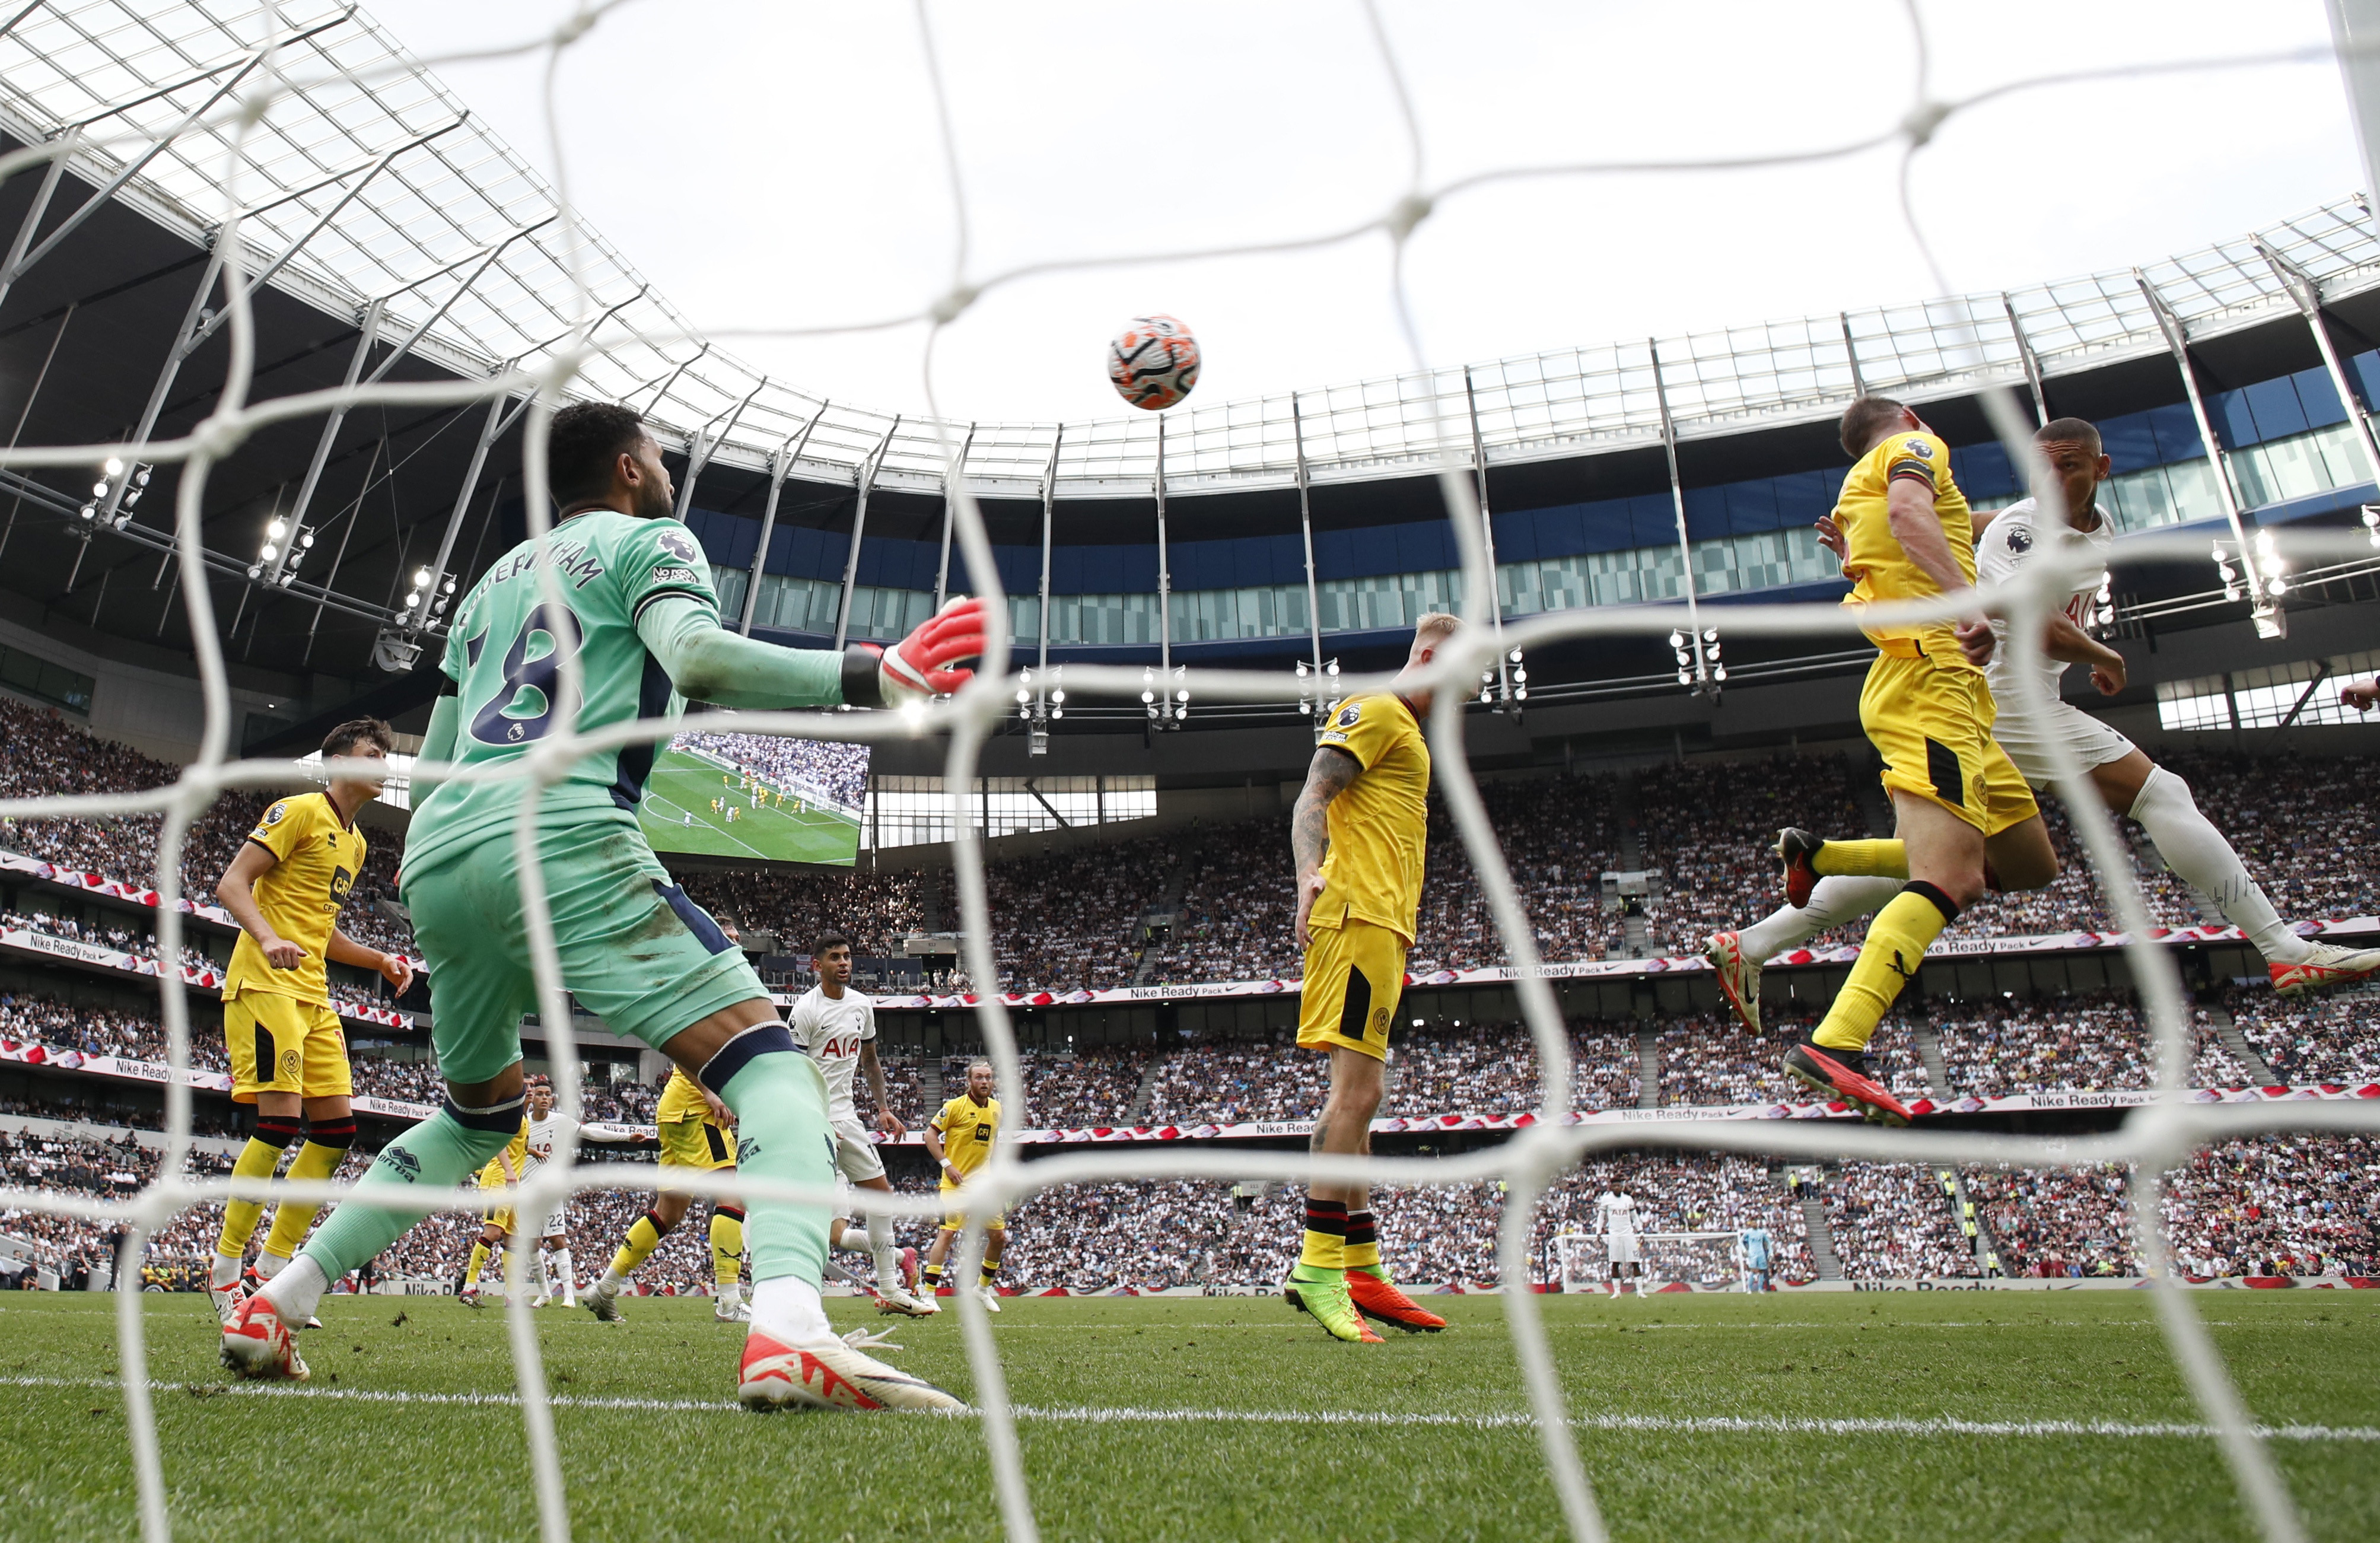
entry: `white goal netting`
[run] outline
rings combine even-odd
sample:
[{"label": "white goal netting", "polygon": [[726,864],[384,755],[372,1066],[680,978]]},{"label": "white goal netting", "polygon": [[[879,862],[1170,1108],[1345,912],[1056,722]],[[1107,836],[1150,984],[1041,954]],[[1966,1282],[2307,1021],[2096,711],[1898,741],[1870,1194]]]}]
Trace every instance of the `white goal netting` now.
[{"label": "white goal netting", "polygon": [[[527,429],[517,479],[533,536],[549,535],[541,447],[550,413],[575,395],[658,403],[711,344],[656,308],[634,310],[619,260],[573,219],[567,179],[542,192],[551,208],[456,256],[435,314],[408,313],[463,380],[412,383],[358,374],[336,389],[258,397],[252,299],[259,283],[298,284],[306,242],[337,235],[326,208],[346,184],[291,203],[287,169],[256,161],[284,115],[327,122],[378,92],[419,91],[421,67],[349,7],[311,0],[275,5],[10,5],[0,21],[0,69],[64,58],[91,100],[36,126],[43,138],[0,161],[0,177],[41,184],[55,222],[95,194],[164,209],[162,181],[177,167],[224,191],[210,208],[212,296],[188,325],[231,338],[231,365],[211,412],[186,435],[109,437],[6,448],[0,470],[179,465],[171,529],[157,529],[187,604],[207,717],[202,752],[176,783],[141,795],[10,799],[0,815],[58,820],[162,814],[155,886],[164,1021],[176,1070],[188,1065],[190,1018],[182,978],[181,856],[190,825],[222,792],[285,780],[289,763],[234,758],[236,719],[216,598],[224,584],[281,584],[295,566],[228,572],[207,542],[209,474],[260,431],[378,407],[491,405],[488,440],[518,411]],[[2167,1344],[2265,1537],[2301,1538],[2304,1524],[2189,1295],[2174,1286],[2160,1175],[2211,1142],[2274,1130],[2380,1131],[2380,1111],[2326,1102],[2207,1108],[2183,1099],[2193,1044],[2172,958],[2155,944],[2129,854],[2070,754],[2055,746],[2064,802],[2119,924],[2155,1044],[2155,1097],[2112,1135],[2061,1140],[1809,1123],[1568,1124],[1573,1071],[1564,1024],[1463,752],[1463,719],[1479,681],[1507,651],[1578,639],[1700,630],[1691,589],[1682,604],[1571,609],[1465,629],[1435,664],[1429,733],[1438,780],[1512,963],[1541,1074],[1542,1118],[1501,1146],[1449,1158],[1360,1159],[1273,1152],[1087,1149],[1026,1164],[1005,1148],[970,1185],[990,1209],[1053,1185],[1164,1178],[1431,1185],[1503,1182],[1500,1279],[1530,1280],[1533,1217],[1548,1185],[1591,1155],[1626,1146],[1761,1155],[1786,1160],[2058,1166],[2129,1164],[2139,1255]],[[1365,4],[1350,12],[1350,37],[1387,83],[1405,177],[1397,197],[1350,228],[1204,252],[1245,261],[1358,241],[1379,241],[1412,372],[1398,412],[1414,466],[1434,465],[1461,559],[1463,614],[1498,615],[1462,374],[1431,358],[1415,325],[1402,258],[1416,227],[1461,217],[1466,193],[1525,182],[1548,198],[1590,189],[1598,175],[1822,164],[1888,145],[1913,158],[1946,121],[1973,104],[1928,89],[1925,17],[1907,18],[1921,66],[1866,130],[1836,146],[1663,164],[1512,164],[1440,185],[1425,180],[1425,131],[1407,93],[1394,29]],[[969,438],[939,411],[934,341],[987,294],[1038,277],[1184,254],[1118,253],[1009,272],[978,271],[963,240],[940,291],[874,327],[923,322],[922,420],[909,422],[902,453],[935,456],[955,506],[954,541],[993,610],[990,650],[970,686],[918,714],[742,712],[735,731],[863,742],[923,733],[945,737],[965,968],[977,982],[999,980],[985,863],[964,798],[1019,683],[990,537],[961,468]],[[2020,364],[1990,307],[1948,298],[1929,312],[1936,353],[1911,374],[1980,388],[2000,439],[2046,507],[2060,496],[2034,446]],[[1565,1532],[1583,1543],[1606,1536],[1593,1480],[1573,1435],[1536,1294],[1512,1288],[1500,1297]],[[169,1148],[153,1184],[120,1201],[8,1190],[0,1204],[126,1224],[125,1264],[178,1213],[236,1192],[231,1181],[184,1176],[192,1100],[178,1080],[166,1086]],[[1020,1543],[1038,1537],[1033,1490],[990,1318],[970,1293],[956,1300],[1004,1527]],[[153,1543],[171,1533],[137,1280],[119,1269],[118,1330],[142,1529]],[[572,1533],[545,1377],[525,1300],[516,1293],[509,1320],[543,1537],[555,1543]],[[533,841],[524,823],[516,844],[560,1107],[579,1109],[578,1065]],[[519,772],[542,787],[591,749],[666,740],[677,726],[655,720],[579,734],[564,717]],[[1726,613],[1730,637],[1852,638],[1853,619],[1830,604],[1734,604]],[[2077,572],[2044,559],[2022,584],[1988,597],[2008,614],[2019,658],[2037,662],[2042,617],[2063,603]],[[1294,702],[1288,674],[1190,668],[1179,679],[1202,702]],[[975,1008],[1006,1108],[1026,1108],[1015,1034],[998,993],[984,991]],[[934,8],[917,12],[952,195],[965,218],[970,195],[936,52]],[[581,1165],[568,1131],[523,1203],[553,1204],[574,1190],[652,1182]],[[1656,1273],[1741,1279],[1730,1236],[1665,1241]],[[456,556],[443,551],[391,628],[392,647],[438,645],[434,589]],[[1070,663],[1064,685],[1080,699],[1139,701],[1144,671]],[[566,316],[525,315],[523,268],[541,264],[576,296]],[[176,56],[102,57],[112,40],[170,13]],[[2362,538],[2313,535],[2285,543],[2300,569],[2369,555]],[[560,57],[620,1],[612,0],[513,50]],[[676,425],[699,458],[736,429],[725,408]],[[1937,259],[1948,248],[1904,200],[1900,217],[1934,268],[1937,293],[1957,294]],[[2204,539],[2128,545],[2125,557],[2205,563]],[[1989,92],[2071,90],[2126,71],[2059,71]],[[50,249],[30,222],[0,274],[0,290]],[[247,1197],[336,1199],[341,1185],[241,1185]],[[383,144],[358,147],[360,170],[437,129],[427,120]],[[1645,401],[1659,394],[1660,364],[1612,363]],[[1910,603],[1872,620],[1946,620],[1953,607]],[[938,1213],[932,1197],[885,1198],[880,1209],[912,1218]],[[2275,57],[2234,56],[2159,69],[2252,68]],[[549,604],[565,602],[553,565],[535,570]],[[795,414],[767,453],[795,455]],[[578,662],[565,650],[558,662],[568,704]],[[777,1187],[783,1197],[832,1205],[834,1195]],[[1348,675],[1342,691],[1381,689],[1386,680]],[[102,522],[120,512],[121,485],[94,512]],[[477,1209],[478,1191],[456,1190],[454,1209]]]}]

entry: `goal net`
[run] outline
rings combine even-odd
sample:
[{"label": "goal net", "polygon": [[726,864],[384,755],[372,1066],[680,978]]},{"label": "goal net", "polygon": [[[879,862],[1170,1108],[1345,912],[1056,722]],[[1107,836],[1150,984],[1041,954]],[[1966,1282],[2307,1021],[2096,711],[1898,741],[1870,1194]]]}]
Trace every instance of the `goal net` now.
[{"label": "goal net", "polygon": [[1673,1287],[1709,1292],[1749,1290],[1742,1249],[1737,1233],[1729,1232],[1640,1233],[1622,1248],[1640,1268],[1633,1272],[1613,1259],[1614,1245],[1602,1235],[1564,1233],[1554,1238],[1560,1289],[1566,1294],[1608,1289],[1613,1282],[1631,1283],[1641,1277],[1646,1290]]},{"label": "goal net", "polygon": [[[7,7],[0,60],[23,149],[0,159],[0,180],[38,200],[0,272],[0,294],[98,201],[118,195],[204,244],[206,277],[146,414],[122,432],[113,416],[84,437],[0,449],[13,489],[92,541],[140,544],[182,598],[207,717],[203,751],[175,783],[145,793],[10,798],[0,816],[20,820],[160,820],[154,881],[172,1160],[128,1199],[12,1188],[0,1205],[124,1228],[118,1326],[134,1490],[149,1543],[173,1530],[150,1353],[135,1288],[143,1244],[192,1207],[223,1201],[233,1182],[180,1172],[192,1127],[181,859],[192,825],[223,793],[285,779],[288,762],[242,759],[226,643],[252,601],[282,594],[346,608],[301,530],[253,553],[224,551],[211,479],[260,433],[385,409],[484,411],[481,456],[516,422],[536,431],[567,399],[631,400],[699,464],[732,442],[772,467],[832,464],[857,488],[892,458],[943,486],[953,549],[990,608],[990,646],[968,686],[916,712],[739,712],[735,732],[864,743],[924,735],[943,746],[965,968],[978,983],[998,982],[992,936],[1026,919],[993,914],[969,797],[995,727],[1035,699],[971,466],[1040,486],[1043,473],[1137,479],[1164,435],[1150,419],[1107,434],[982,436],[941,410],[934,344],[984,297],[1170,255],[1256,261],[1360,241],[1386,245],[1383,286],[1409,362],[1405,375],[1332,417],[1281,415],[1246,439],[1232,411],[1184,410],[1176,464],[1224,480],[1249,456],[1305,471],[1307,455],[1435,474],[1460,565],[1453,607],[1472,621],[1422,674],[1436,784],[1514,976],[1538,1071],[1538,1117],[1501,1145],[1430,1157],[1087,1148],[1026,1164],[1004,1144],[970,1184],[979,1218],[1050,1185],[1130,1179],[1499,1186],[1500,1280],[1528,1282],[1538,1203],[1554,1179],[1601,1152],[1668,1148],[1815,1161],[2129,1165],[2132,1223],[2164,1342],[2264,1537],[2301,1537],[2301,1515],[2197,1311],[2169,1272],[2161,1175],[2211,1141],[2276,1130],[2380,1130],[2380,1107],[2314,1102],[2204,1108],[2185,1097],[2192,1042],[2173,958],[2154,942],[2130,854],[2070,748],[2052,744],[2057,786],[2117,922],[2156,1044],[2155,1093],[2115,1134],[2061,1140],[1938,1130],[1884,1132],[1830,1121],[1570,1123],[1574,1065],[1562,1014],[1466,757],[1465,711],[1504,691],[1522,651],[1670,639],[1682,689],[1721,685],[1717,619],[1686,580],[1640,604],[1583,604],[1506,617],[1481,497],[1487,459],[1551,422],[1549,443],[1627,443],[1675,455],[1677,406],[1691,395],[1705,420],[1788,422],[1788,408],[1888,389],[1972,392],[2046,511],[2063,508],[2033,440],[2032,351],[2003,296],[1962,294],[1936,261],[1958,234],[1885,197],[1866,200],[1925,254],[1937,296],[1885,359],[1811,326],[1750,345],[1758,360],[1705,390],[1703,340],[1545,356],[1485,388],[1424,346],[1405,251],[1415,230],[1463,216],[1477,189],[1585,190],[1608,174],[1836,163],[1879,149],[1908,160],[1972,103],[1928,89],[1925,9],[1906,16],[1919,67],[1876,86],[1880,128],[1754,160],[1541,164],[1519,150],[1456,177],[1429,177],[1431,133],[1408,88],[1396,26],[1358,5],[1347,48],[1378,75],[1403,165],[1393,193],[1347,228],[1185,252],[1114,253],[988,270],[965,247],[907,313],[811,332],[920,330],[922,417],[873,419],[783,393],[695,333],[570,213],[569,197],[461,115],[432,77],[355,7],[322,0],[251,6],[93,0]],[[382,340],[433,347],[450,379],[399,379],[359,354],[344,384],[278,397],[253,356],[259,284],[353,304]],[[1519,1382],[1568,1537],[1599,1541],[1606,1528],[1535,1292],[1502,1292]],[[1012,1540],[1038,1536],[1033,1482],[991,1318],[969,1292],[956,1299],[1000,1520]],[[512,1348],[541,1536],[564,1543],[574,1525],[537,1332],[516,1295]],[[1729,604],[1729,638],[1857,641],[1858,625],[1943,625],[1963,616],[1966,599],[1896,601],[1856,618],[1833,603]],[[372,599],[380,658],[397,667],[437,657],[454,581],[473,579],[450,526],[403,601]],[[560,686],[538,750],[505,773],[540,789],[580,754],[669,741],[681,726],[657,717],[582,733],[571,650],[560,649],[543,682]],[[2087,575],[2056,553],[1982,598],[2006,618],[2022,705],[2039,710],[2042,626]],[[578,1112],[578,1061],[540,869],[525,859],[521,885],[559,1104]],[[2172,307],[2149,279],[2093,295],[2095,322],[2060,322],[2075,349],[2165,326]],[[197,344],[225,330],[241,345],[194,430],[162,433],[157,412]],[[1655,1278],[1721,1289],[1742,1278],[1728,1233],[1645,1235]],[[418,269],[387,266],[432,198],[386,168],[417,151],[441,160],[431,182],[471,216]],[[1293,704],[1307,686],[1286,671],[1177,667],[1174,701]],[[922,91],[961,210],[970,196],[932,6],[921,6]],[[2250,548],[2234,509],[2217,565],[2265,623],[2285,586],[2282,553]],[[972,1006],[1007,1109],[1027,1107],[1009,1005],[987,988]],[[1065,690],[1158,717],[1147,669],[1069,663]],[[568,1130],[520,1203],[639,1181],[580,1162]],[[2202,280],[2204,315],[2281,294],[2287,281],[2240,261],[2230,280]],[[2283,545],[2298,572],[2370,555],[2362,532],[2293,535]],[[528,535],[555,551],[541,458],[527,454],[504,470],[525,495]],[[686,1174],[674,1187],[832,1205],[831,1189]],[[612,6],[589,4],[520,48],[561,59]],[[2206,538],[2147,536],[2123,559],[2206,564]],[[337,1201],[341,1184],[241,1182],[243,1196]],[[1563,1284],[1601,1273],[1600,1240],[1563,1240]],[[176,472],[171,512],[133,507],[156,468]],[[562,565],[540,560],[529,578],[556,610],[568,609]],[[915,1220],[940,1214],[937,1197],[892,1195],[880,1209]],[[2063,60],[2032,90],[2085,88],[2095,73]],[[350,205],[384,214],[387,228],[349,236]],[[1387,690],[1389,675],[1347,674],[1338,692]],[[2342,225],[2335,240],[2369,257],[2370,232]],[[476,1213],[482,1197],[457,1187],[443,1203]],[[569,71],[546,71],[549,115]],[[2210,70],[2271,62],[2246,56],[2193,65]]]}]

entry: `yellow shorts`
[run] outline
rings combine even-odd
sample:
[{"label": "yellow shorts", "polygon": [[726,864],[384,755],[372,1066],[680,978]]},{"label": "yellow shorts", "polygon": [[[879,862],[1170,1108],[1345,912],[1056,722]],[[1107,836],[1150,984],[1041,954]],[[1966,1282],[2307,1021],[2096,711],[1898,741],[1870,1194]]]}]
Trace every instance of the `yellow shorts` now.
[{"label": "yellow shorts", "polygon": [[1870,667],[1859,706],[1864,730],[1887,764],[1880,781],[1888,791],[1908,793],[1932,801],[1990,837],[2039,814],[2032,791],[1992,734],[1998,711],[1983,673],[1962,665],[1938,664],[1925,658],[1883,653]]},{"label": "yellow shorts", "polygon": [[[955,1232],[964,1229],[969,1222],[969,1214],[953,1208],[947,1197],[955,1194],[957,1187],[945,1182],[940,1185],[940,1191],[945,1197],[945,1210],[941,1224],[943,1230]],[[985,1230],[989,1233],[1005,1233],[1004,1211],[994,1214],[985,1221]]]},{"label": "yellow shorts", "polygon": [[1339,927],[1314,927],[1305,962],[1297,1045],[1313,1050],[1350,1049],[1385,1061],[1390,1027],[1402,997],[1406,945],[1396,931],[1349,917]]},{"label": "yellow shorts", "polygon": [[482,1220],[508,1235],[514,1233],[516,1220],[515,1208],[509,1205],[486,1208],[482,1213]]},{"label": "yellow shorts", "polygon": [[225,1032],[233,1065],[233,1100],[253,1104],[261,1091],[296,1093],[304,1098],[351,1096],[352,1085],[343,1027],[336,1014],[325,1006],[277,993],[250,990],[224,1002]]},{"label": "yellow shorts", "polygon": [[735,1167],[737,1148],[735,1133],[700,1118],[659,1123],[660,1166],[666,1167],[685,1167],[707,1170]]}]

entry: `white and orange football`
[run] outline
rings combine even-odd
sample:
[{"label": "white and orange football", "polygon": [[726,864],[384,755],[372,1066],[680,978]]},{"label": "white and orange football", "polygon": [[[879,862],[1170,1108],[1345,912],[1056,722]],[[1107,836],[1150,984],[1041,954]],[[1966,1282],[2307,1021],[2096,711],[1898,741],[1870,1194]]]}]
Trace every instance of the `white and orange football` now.
[{"label": "white and orange football", "polygon": [[1185,399],[1196,383],[1200,368],[1200,349],[1188,325],[1170,315],[1154,314],[1133,318],[1110,345],[1109,373],[1115,389],[1130,404],[1148,410],[1162,410]]}]

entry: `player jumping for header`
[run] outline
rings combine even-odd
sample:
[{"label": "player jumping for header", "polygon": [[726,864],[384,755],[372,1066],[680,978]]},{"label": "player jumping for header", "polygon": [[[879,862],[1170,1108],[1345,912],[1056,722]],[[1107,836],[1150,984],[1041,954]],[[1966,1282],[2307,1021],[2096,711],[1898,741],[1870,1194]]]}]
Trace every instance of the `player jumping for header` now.
[{"label": "player jumping for header", "polygon": [[[401,995],[414,978],[409,960],[358,944],[335,924],[368,848],[355,816],[384,785],[376,775],[333,776],[325,789],[281,799],[268,808],[218,882],[215,895],[242,928],[223,987],[224,1026],[234,1071],[233,1100],[256,1106],[255,1126],[232,1172],[238,1178],[269,1178],[303,1125],[306,1139],[287,1170],[290,1179],[321,1180],[334,1174],[356,1136],[349,1065],[342,1025],[328,1002],[327,960],[374,969]],[[228,1318],[242,1298],[243,1257],[263,1209],[259,1201],[234,1198],[227,1202],[209,1285],[219,1318]],[[254,1271],[255,1281],[271,1280],[289,1262],[320,1208],[312,1203],[285,1201],[278,1208]],[[395,743],[388,724],[367,717],[335,726],[321,745],[326,759],[383,762]]]},{"label": "player jumping for header", "polygon": [[[531,801],[520,776],[417,787],[403,890],[439,990],[432,1039],[450,1097],[442,1112],[396,1137],[298,1259],[225,1326],[222,1356],[242,1377],[304,1377],[287,1325],[304,1320],[331,1282],[373,1258],[431,1209],[413,1195],[458,1185],[512,1138],[523,1108],[520,1018],[538,1006],[513,837],[523,814],[537,820],[537,847],[563,985],[613,1028],[662,1051],[738,1114],[746,1177],[827,1187],[834,1172],[825,1088],[816,1066],[797,1051],[752,966],[652,857],[636,816],[655,748],[647,741],[579,756],[563,780]],[[422,758],[493,771],[520,763],[552,729],[564,690],[583,691],[572,719],[581,730],[676,715],[684,697],[739,707],[884,706],[958,688],[984,645],[981,601],[956,601],[889,651],[776,649],[722,629],[707,558],[688,529],[669,516],[674,497],[659,445],[626,407],[577,403],[550,422],[546,471],[561,518],[544,544],[529,539],[499,558],[456,608]],[[749,1406],[956,1409],[953,1396],[850,1348],[830,1330],[820,1296],[830,1207],[754,1197],[748,1204],[754,1288],[737,1391]],[[564,599],[549,605],[539,579],[549,560]],[[580,664],[575,682],[559,669],[566,651]]]},{"label": "player jumping for header", "polygon": [[[2170,869],[2211,900],[2265,956],[2275,990],[2291,995],[2363,979],[2380,968],[2380,950],[2353,951],[2303,940],[2283,921],[2227,838],[2201,812],[2185,780],[2155,763],[2122,735],[2058,696],[2068,665],[2084,663],[2102,695],[2117,695],[2128,683],[2125,657],[2083,630],[2115,534],[2095,499],[2112,467],[2094,424],[2067,417],[2037,430],[2036,442],[2061,486],[2067,515],[2064,529],[2053,529],[2031,497],[1982,519],[1975,569],[1985,582],[2010,582],[2042,549],[2073,546],[2087,557],[2061,612],[2046,622],[2039,685],[2045,706],[2031,711],[2017,690],[2005,621],[1993,622],[1999,644],[1985,668],[1998,713],[1993,735],[2027,783],[2038,792],[2053,778],[2050,746],[2062,741],[2087,773],[2107,809],[2139,821]],[[1718,932],[1706,944],[1726,997],[1746,1027],[1759,1030],[1759,962],[1888,903],[1898,887],[1894,877],[1842,875],[1815,879],[1803,903],[1789,905],[1742,933]],[[1840,542],[1840,531],[1822,531],[1822,541]]]},{"label": "player jumping for header", "polygon": [[[1425,861],[1430,755],[1421,724],[1434,694],[1416,678],[1461,624],[1450,614],[1420,616],[1404,667],[1388,693],[1350,698],[1338,707],[1322,733],[1293,816],[1292,841],[1297,892],[1294,937],[1305,954],[1297,1045],[1329,1056],[1330,1090],[1310,1143],[1327,1153],[1369,1154],[1371,1121],[1383,1097],[1389,1035],[1402,991],[1405,954],[1415,940]],[[1283,1288],[1284,1298],[1343,1342],[1377,1343],[1366,1317],[1412,1331],[1438,1331],[1446,1320],[1421,1308],[1392,1284],[1380,1262],[1378,1228],[1366,1183],[1309,1185],[1302,1252]]]},{"label": "player jumping for header", "polygon": [[1911,409],[1890,399],[1865,396],[1841,417],[1840,442],[1854,460],[1832,515],[1844,544],[1844,572],[1855,584],[1845,603],[1861,610],[1878,602],[1952,596],[1969,608],[1957,621],[1861,625],[1879,650],[1863,687],[1860,720],[1886,764],[1882,778],[1896,812],[1896,836],[1889,840],[1827,841],[1790,829],[1778,839],[1791,901],[1805,905],[1819,876],[1882,877],[1896,889],[1872,925],[1849,978],[1812,1036],[1786,1051],[1783,1069],[1828,1097],[1853,1101],[1870,1120],[1906,1124],[1909,1112],[1867,1073],[1866,1047],[1880,1021],[1942,929],[1985,893],[1987,863],[2004,889],[2038,889],[2055,878],[2058,865],[2030,787],[1992,735],[1997,709],[1983,669],[1997,638],[1976,601],[1970,511],[1950,473],[1948,446]]}]

